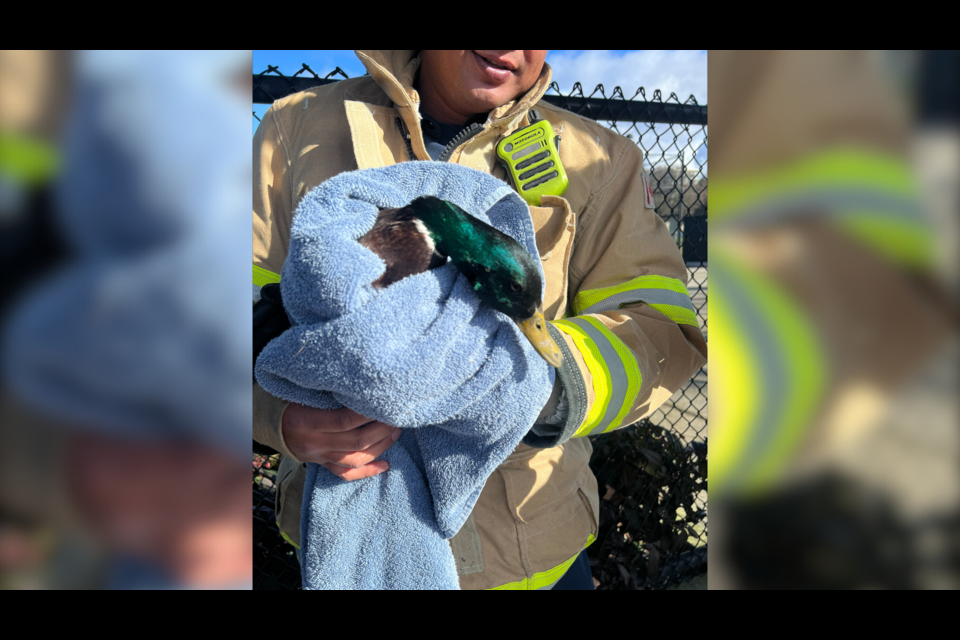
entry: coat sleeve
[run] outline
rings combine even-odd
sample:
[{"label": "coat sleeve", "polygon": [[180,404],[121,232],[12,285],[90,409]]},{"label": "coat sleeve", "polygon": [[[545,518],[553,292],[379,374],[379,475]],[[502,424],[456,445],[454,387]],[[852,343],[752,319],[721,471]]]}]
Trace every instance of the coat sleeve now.
[{"label": "coat sleeve", "polygon": [[600,182],[607,185],[593,192],[579,220],[569,271],[570,283],[567,313],[564,319],[551,322],[550,330],[564,353],[564,363],[558,372],[569,408],[564,421],[549,435],[538,435],[534,429],[523,441],[533,447],[553,447],[573,437],[601,434],[629,425],[653,412],[696,373],[706,361],[706,344],[686,287],[688,278],[686,267],[666,225],[651,208],[646,208],[642,152],[625,138],[612,166],[613,176]]},{"label": "coat sleeve", "polygon": [[[253,302],[258,301],[260,288],[266,284],[280,281],[280,274],[289,244],[289,232],[293,211],[292,190],[289,177],[291,166],[282,124],[272,106],[264,115],[253,140]],[[272,396],[253,382],[253,439],[300,463],[286,445],[282,435],[282,417],[289,402]]]}]

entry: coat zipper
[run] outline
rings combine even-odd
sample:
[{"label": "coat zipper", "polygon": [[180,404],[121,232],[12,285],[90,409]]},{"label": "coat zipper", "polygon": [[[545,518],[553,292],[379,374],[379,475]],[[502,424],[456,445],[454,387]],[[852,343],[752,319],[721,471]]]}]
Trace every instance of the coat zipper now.
[{"label": "coat zipper", "polygon": [[406,145],[410,159],[411,160],[417,160],[417,159],[413,152],[410,137],[406,130],[401,117],[397,116],[395,120],[396,125]]},{"label": "coat zipper", "polygon": [[443,162],[448,161],[450,157],[457,147],[479,134],[483,130],[483,126],[478,123],[474,123],[460,132],[447,144],[437,161]]},{"label": "coat zipper", "polygon": [[[483,125],[478,123],[474,123],[460,132],[447,144],[437,161],[443,162],[448,161],[450,157],[457,147],[469,140],[483,131]],[[397,116],[395,120],[396,125],[401,135],[405,142],[409,156],[413,160],[417,159],[413,152],[410,136],[407,132],[401,117]]]}]

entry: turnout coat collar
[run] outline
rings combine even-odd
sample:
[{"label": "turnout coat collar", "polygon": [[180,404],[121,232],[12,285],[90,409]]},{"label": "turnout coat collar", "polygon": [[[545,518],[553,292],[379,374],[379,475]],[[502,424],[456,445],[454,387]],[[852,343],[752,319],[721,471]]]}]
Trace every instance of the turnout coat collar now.
[{"label": "turnout coat collar", "polygon": [[[430,159],[423,141],[423,135],[420,124],[420,95],[413,85],[421,63],[420,50],[355,50],[356,54],[367,70],[370,76],[390,99],[411,135],[411,145],[417,158],[423,160]],[[491,111],[484,125],[484,132],[496,133],[498,138],[507,135],[520,126],[528,112],[542,97],[550,86],[553,71],[548,63],[544,62],[540,75],[532,87],[523,95]]]}]

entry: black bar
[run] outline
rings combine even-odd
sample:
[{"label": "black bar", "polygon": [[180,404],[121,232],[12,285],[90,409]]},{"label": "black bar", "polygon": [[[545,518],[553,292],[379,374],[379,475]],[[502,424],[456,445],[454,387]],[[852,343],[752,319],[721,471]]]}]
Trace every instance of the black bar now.
[{"label": "black bar", "polygon": [[[700,125],[707,125],[707,106],[670,103],[576,97],[571,96],[545,95],[542,101],[594,120]],[[270,104],[275,100],[297,92],[338,81],[333,79],[324,79],[267,75],[253,75],[253,104]]]}]

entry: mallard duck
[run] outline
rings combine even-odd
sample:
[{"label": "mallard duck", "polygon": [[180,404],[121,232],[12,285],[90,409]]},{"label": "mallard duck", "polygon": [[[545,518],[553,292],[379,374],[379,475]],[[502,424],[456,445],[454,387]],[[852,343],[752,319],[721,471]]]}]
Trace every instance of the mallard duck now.
[{"label": "mallard duck", "polygon": [[[357,241],[378,255],[387,264],[384,274],[372,284],[375,288],[385,288],[405,277],[441,266],[449,259],[468,280],[482,302],[512,318],[540,355],[553,367],[562,365],[562,352],[547,330],[541,299],[542,281],[536,264],[528,251],[512,238],[469,214],[454,204],[431,196],[423,196],[403,208],[381,210],[373,227]],[[280,299],[279,284],[268,284],[261,289],[261,300],[254,308],[254,361],[268,342],[290,327]]]},{"label": "mallard duck", "polygon": [[541,301],[542,280],[536,264],[526,249],[509,236],[469,214],[453,203],[431,196],[425,196],[416,199],[404,208],[381,210],[372,229],[357,241],[381,257],[386,264],[386,271],[372,286],[383,288],[405,277],[441,266],[450,258],[454,265],[468,280],[482,302],[512,318],[540,355],[553,367],[562,365],[562,353],[548,332]]}]

